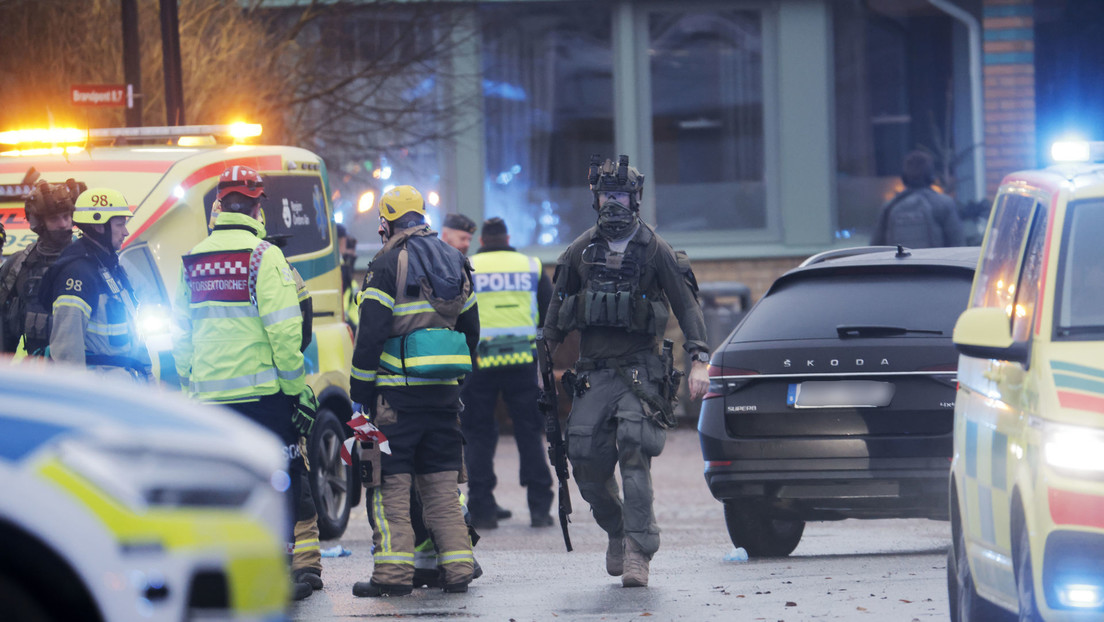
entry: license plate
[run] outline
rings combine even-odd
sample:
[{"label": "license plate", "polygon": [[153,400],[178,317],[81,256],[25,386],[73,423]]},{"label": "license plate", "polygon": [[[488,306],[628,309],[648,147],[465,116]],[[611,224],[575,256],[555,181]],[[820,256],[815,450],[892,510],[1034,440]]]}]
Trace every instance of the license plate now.
[{"label": "license plate", "polygon": [[787,405],[794,408],[870,408],[887,406],[891,402],[895,392],[895,385],[888,382],[861,380],[842,380],[838,381],[809,381],[788,385]]}]

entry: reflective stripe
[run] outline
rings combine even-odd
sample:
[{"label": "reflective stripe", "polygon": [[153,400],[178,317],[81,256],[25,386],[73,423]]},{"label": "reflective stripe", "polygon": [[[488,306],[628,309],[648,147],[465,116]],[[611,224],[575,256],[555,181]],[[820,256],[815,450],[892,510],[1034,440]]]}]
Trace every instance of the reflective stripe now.
[{"label": "reflective stripe", "polygon": [[190,386],[192,393],[209,393],[234,390],[258,386],[276,380],[278,374],[274,368],[269,368],[260,372],[239,377],[219,380],[193,381]]},{"label": "reflective stripe", "polygon": [[292,370],[276,370],[276,374],[280,379],[287,380],[295,380],[304,374],[304,366],[301,365]]},{"label": "reflective stripe", "polygon": [[376,380],[377,373],[375,370],[369,371],[363,370],[354,366],[351,370],[351,377],[355,379],[367,382],[372,382]]},{"label": "reflective stripe", "polygon": [[380,360],[381,364],[386,364],[395,369],[403,369],[401,358],[392,355],[385,351],[380,353]]},{"label": "reflective stripe", "polygon": [[316,538],[311,540],[296,541],[294,545],[294,551],[306,551],[320,549],[320,545],[319,540]]},{"label": "reflective stripe", "polygon": [[375,523],[381,535],[381,542],[380,551],[391,551],[391,530],[384,511],[382,491],[382,487],[376,487],[373,492],[372,507],[375,519]]},{"label": "reflective stripe", "polygon": [[89,321],[88,325],[87,332],[94,334],[106,336],[116,336],[129,334],[129,325],[125,323],[119,324],[109,324]]},{"label": "reflective stripe", "polygon": [[450,551],[438,554],[438,564],[441,565],[468,561],[469,562],[474,562],[474,558],[473,551],[469,549],[468,550]]},{"label": "reflective stripe", "polygon": [[462,365],[471,363],[471,358],[469,354],[461,355],[430,355],[415,357],[407,357],[406,362],[407,368],[426,365],[454,365],[458,364]]},{"label": "reflective stripe", "polygon": [[366,300],[374,300],[378,302],[383,306],[389,309],[394,309],[394,298],[385,292],[376,288],[369,288],[357,294],[357,307]]},{"label": "reflective stripe", "polygon": [[53,304],[53,309],[55,310],[60,307],[73,307],[81,310],[86,317],[90,317],[91,313],[91,308],[89,304],[81,298],[77,296],[67,295],[63,295],[57,297]]},{"label": "reflective stripe", "polygon": [[195,306],[190,311],[193,320],[257,317],[258,313],[257,308],[251,305],[244,305],[226,306]]},{"label": "reflective stripe", "polygon": [[523,336],[535,338],[536,334],[536,328],[532,326],[502,327],[485,327],[481,325],[480,330],[480,335],[481,339],[497,336]]},{"label": "reflective stripe", "polygon": [[469,297],[462,308],[461,313],[465,312],[472,308],[476,303],[476,294],[473,292]]},{"label": "reflective stripe", "polygon": [[414,386],[437,385],[458,385],[458,379],[438,379],[422,378],[398,375],[379,375],[376,379],[377,386]]},{"label": "reflective stripe", "polygon": [[373,556],[373,562],[376,564],[393,564],[414,565],[413,553],[402,553],[396,552],[388,554],[376,553]]},{"label": "reflective stripe", "polygon": [[409,315],[418,313],[435,312],[435,310],[429,302],[421,301],[399,304],[394,307],[395,315],[400,316]]},{"label": "reflective stripe", "polygon": [[298,306],[294,306],[275,311],[268,313],[261,317],[264,326],[270,326],[279,322],[297,317],[301,317],[301,310]]}]

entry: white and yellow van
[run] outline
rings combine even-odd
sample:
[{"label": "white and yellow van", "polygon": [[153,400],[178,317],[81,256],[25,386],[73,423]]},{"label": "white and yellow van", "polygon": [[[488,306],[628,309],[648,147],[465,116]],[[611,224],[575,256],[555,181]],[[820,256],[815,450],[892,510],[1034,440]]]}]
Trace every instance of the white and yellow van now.
[{"label": "white and yellow van", "polygon": [[320,156],[296,147],[246,144],[260,133],[260,125],[226,125],[0,132],[0,218],[9,236],[2,253],[9,256],[35,239],[25,220],[22,197],[36,178],[57,184],[71,177],[88,185],[118,189],[135,207],[120,257],[138,292],[140,329],[150,351],[155,373],[169,386],[178,387],[169,334],[172,302],[183,255],[208,235],[209,218],[219,175],[230,166],[245,165],[257,169],[264,179],[267,198],[262,202],[268,235],[286,238],[285,255],[305,280],[314,300],[313,338],[305,353],[308,379],[323,406],[308,449],[322,538],[335,538],[344,531],[350,508],[360,502],[355,470],[341,463],[339,451],[353,407],[348,393],[353,337],[343,316],[340,268],[326,168]]},{"label": "white and yellow van", "polygon": [[[993,619],[996,608],[1018,613],[1021,620],[1104,620],[1104,164],[1063,163],[1043,170],[1014,173],[1003,180],[993,205],[968,308],[955,324],[954,341],[960,352],[950,491],[953,544],[947,565],[952,621]],[[1087,160],[1098,148],[1081,147],[1080,152]]]}]

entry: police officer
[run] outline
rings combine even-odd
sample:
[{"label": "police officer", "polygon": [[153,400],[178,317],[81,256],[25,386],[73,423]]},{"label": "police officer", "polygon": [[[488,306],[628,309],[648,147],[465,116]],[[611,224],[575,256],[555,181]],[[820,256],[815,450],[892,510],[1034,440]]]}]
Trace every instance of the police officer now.
[{"label": "police officer", "polygon": [[441,227],[440,238],[448,244],[463,253],[467,254],[476,229],[476,223],[470,218],[464,215],[456,213],[451,213],[446,215]]},{"label": "police officer", "polygon": [[526,487],[531,527],[553,526],[550,510],[553,498],[552,479],[543,445],[543,421],[537,407],[538,392],[535,346],[536,329],[551,298],[552,285],[539,260],[520,253],[510,245],[506,222],[496,217],[484,222],[480,239],[482,248],[470,259],[475,271],[474,282],[480,310],[480,340],[476,357],[477,368],[464,384],[462,398],[465,408],[461,413],[462,429],[466,440],[465,459],[468,471],[469,509],[474,527],[481,529],[497,527],[497,505],[493,492],[497,482],[493,463],[499,435],[495,409],[499,395],[505,400],[512,422],[520,459],[520,483]]},{"label": "police officer", "polygon": [[[686,339],[685,347],[694,359],[688,382],[692,397],[703,395],[707,386],[707,350],[704,320],[696,296],[697,287],[686,255],[675,251],[638,217],[644,177],[621,155],[617,164],[594,155],[588,177],[598,223],[575,240],[559,258],[554,279],[554,295],[545,319],[544,334],[554,347],[572,330],[580,331],[580,357],[575,367],[578,377],[574,385],[575,398],[567,424],[567,450],[582,497],[590,504],[593,516],[609,538],[605,561],[608,574],[621,577],[624,587],[647,586],[649,561],[659,547],[659,530],[654,517],[650,463],[663,449],[667,428],[674,425],[671,402],[664,398],[676,392],[657,354],[657,338],[663,335],[672,308]],[[619,465],[625,498],[622,502],[613,472]]]},{"label": "police officer", "polygon": [[379,202],[380,232],[384,245],[370,263],[360,297],[360,327],[353,356],[351,387],[353,400],[365,406],[370,417],[386,436],[392,453],[381,455],[381,485],[373,489],[367,506],[374,533],[374,562],[371,580],[354,584],[353,594],[368,597],[407,595],[413,590],[415,542],[410,513],[412,481],[424,507],[424,520],[437,544],[445,592],[465,592],[473,576],[472,546],[456,487],[462,464],[462,439],[458,424],[460,377],[467,371],[479,337],[479,318],[471,282],[470,264],[463,255],[440,240],[425,222],[425,206],[421,194],[412,186],[399,186],[383,194]]},{"label": "police officer", "polygon": [[85,184],[69,179],[63,184],[51,184],[40,180],[25,199],[25,215],[31,230],[39,236],[31,245],[10,257],[0,268],[0,314],[3,331],[1,348],[3,352],[15,353],[20,347],[20,339],[24,340],[23,349],[26,353],[39,355],[43,354],[50,341],[50,309],[41,305],[41,279],[72,240],[72,219],[75,201],[86,188]]},{"label": "police officer", "polygon": [[127,223],[131,216],[131,208],[121,192],[108,188],[94,188],[85,191],[76,199],[73,220],[80,231],[80,237],[65,249],[43,278],[42,285],[44,307],[52,309],[52,325],[49,352],[52,360],[146,381],[149,375],[149,358],[137,332],[136,319],[137,300],[127,275],[118,260],[118,253],[128,233]]},{"label": "police officer", "polygon": [[[309,486],[298,437],[308,435],[312,424],[296,406],[306,389],[303,355],[301,351],[303,321],[294,274],[280,249],[265,241],[260,198],[265,197],[262,177],[250,167],[234,166],[222,173],[216,192],[221,208],[211,235],[183,257],[180,283],[174,310],[173,349],[178,374],[185,390],[201,401],[226,405],[277,434],[283,441],[289,460],[290,483],[288,501],[296,523],[316,515],[312,500],[302,489]],[[294,575],[292,597],[297,600],[309,596],[322,581]],[[288,553],[295,552],[294,527],[288,524]]]}]

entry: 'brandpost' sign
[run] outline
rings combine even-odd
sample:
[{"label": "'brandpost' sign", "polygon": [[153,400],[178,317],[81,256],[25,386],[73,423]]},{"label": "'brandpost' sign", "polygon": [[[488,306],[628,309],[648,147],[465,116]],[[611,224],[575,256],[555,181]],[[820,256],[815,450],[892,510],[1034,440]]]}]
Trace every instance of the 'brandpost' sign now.
[{"label": "'brandpost' sign", "polygon": [[73,85],[70,90],[72,103],[77,106],[102,106],[133,107],[132,87],[128,85]]}]

